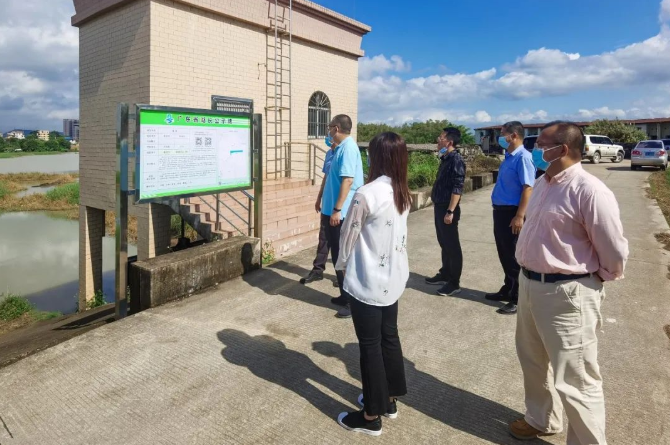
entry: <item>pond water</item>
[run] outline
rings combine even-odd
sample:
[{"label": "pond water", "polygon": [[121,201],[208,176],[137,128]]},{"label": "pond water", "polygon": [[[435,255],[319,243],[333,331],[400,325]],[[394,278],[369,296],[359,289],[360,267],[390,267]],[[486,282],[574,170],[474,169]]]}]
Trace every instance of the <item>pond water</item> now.
[{"label": "pond water", "polygon": [[47,192],[56,188],[56,186],[51,186],[33,185],[27,189],[14,194],[15,197],[19,198],[32,195],[39,194],[46,194]]},{"label": "pond water", "polygon": [[64,153],[66,154],[26,156],[16,158],[0,159],[0,174],[37,172],[42,173],[75,173],[79,171],[79,153]]},{"label": "pond water", "polygon": [[[12,293],[27,297],[39,310],[52,311],[59,311],[65,314],[75,312],[77,306],[79,262],[79,236],[78,221],[59,218],[57,214],[42,212],[18,212],[0,214],[0,293]],[[103,291],[109,303],[114,301],[114,272],[115,250],[114,237],[104,237],[103,242]],[[129,246],[129,255],[136,255],[136,246]]]}]

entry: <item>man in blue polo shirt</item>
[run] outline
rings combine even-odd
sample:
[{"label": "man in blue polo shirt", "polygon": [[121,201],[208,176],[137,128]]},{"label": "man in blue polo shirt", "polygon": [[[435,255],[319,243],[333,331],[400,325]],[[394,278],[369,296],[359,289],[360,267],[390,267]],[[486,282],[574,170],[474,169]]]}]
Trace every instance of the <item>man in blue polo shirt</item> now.
[{"label": "man in blue polo shirt", "polygon": [[[336,115],[329,124],[329,134],[337,145],[326,180],[322,200],[322,214],[331,217],[326,232],[327,239],[330,247],[333,264],[337,264],[340,242],[340,233],[342,221],[346,218],[354,193],[364,184],[362,162],[359,147],[350,135],[352,128],[352,119],[346,115]],[[344,278],[342,271],[336,271],[340,292],[340,296],[331,300],[335,304],[343,306],[338,312],[337,316],[341,318],[350,318],[351,314],[347,299],[344,295],[342,287]]]},{"label": "man in blue polo shirt", "polygon": [[330,217],[321,213],[322,207],[322,199],[325,185],[336,147],[331,136],[329,135],[325,138],[325,143],[329,148],[325,155],[324,164],[322,170],[323,175],[322,182],[315,204],[315,208],[316,212],[320,213],[320,220],[319,239],[317,249],[317,253],[313,263],[313,268],[306,277],[300,279],[300,284],[306,284],[322,280],[330,250],[326,234],[327,229],[330,225]]},{"label": "man in blue polo shirt", "polygon": [[501,314],[516,314],[517,308],[519,285],[518,280],[520,269],[515,257],[516,244],[525,219],[525,214],[530,198],[535,180],[535,168],[532,161],[532,154],[523,147],[524,131],[524,126],[518,120],[503,124],[498,144],[505,149],[505,158],[499,169],[498,178],[492,194],[494,233],[499,259],[505,275],[504,284],[497,293],[486,294],[485,298],[494,301],[505,301],[509,302],[496,311]]}]

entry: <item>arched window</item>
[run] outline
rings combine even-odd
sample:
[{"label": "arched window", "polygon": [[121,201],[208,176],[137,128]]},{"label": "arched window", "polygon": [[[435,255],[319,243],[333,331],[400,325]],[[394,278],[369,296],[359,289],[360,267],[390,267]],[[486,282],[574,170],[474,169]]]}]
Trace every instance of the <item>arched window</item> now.
[{"label": "arched window", "polygon": [[310,98],[308,108],[308,138],[326,138],[328,130],[328,125],[330,121],[330,107],[331,109],[330,101],[326,94],[320,91],[316,91]]}]

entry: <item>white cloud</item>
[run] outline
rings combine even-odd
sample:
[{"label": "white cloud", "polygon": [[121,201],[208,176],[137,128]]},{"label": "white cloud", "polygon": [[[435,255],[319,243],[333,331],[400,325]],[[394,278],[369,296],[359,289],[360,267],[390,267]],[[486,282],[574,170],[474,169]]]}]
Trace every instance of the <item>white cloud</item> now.
[{"label": "white cloud", "polygon": [[[445,75],[420,76],[404,79],[390,73],[393,69],[391,62],[381,55],[369,59],[359,82],[359,113],[362,120],[377,119],[380,112],[392,115],[396,120],[400,115],[411,116],[421,115],[423,110],[455,109],[460,102],[488,100],[521,101],[532,98],[543,98],[571,95],[583,91],[628,89],[632,85],[640,87],[658,88],[670,85],[670,27],[664,24],[658,34],[646,40],[612,51],[596,55],[585,55],[548,48],[534,49],[498,70],[494,67],[474,73],[452,73]],[[623,116],[624,110],[613,110],[606,107],[595,110],[581,110],[578,114],[585,118],[589,116]],[[544,110],[534,113],[513,112],[502,116],[519,116],[528,120],[543,119]],[[665,21],[670,21],[670,0],[662,0],[660,18]],[[478,119],[475,115],[470,122],[483,122],[481,113]],[[465,111],[466,116],[474,113]]]},{"label": "white cloud", "polygon": [[43,0],[5,0],[0,18],[0,101],[0,130],[5,131],[14,127],[33,129],[62,129],[62,117],[78,117],[78,30],[70,25],[70,18],[74,13],[73,0],[50,0],[47,9]]},{"label": "white cloud", "polygon": [[660,21],[664,23],[670,21],[670,0],[662,0],[661,7],[661,9],[659,17]]},{"label": "white cloud", "polygon": [[367,57],[364,57],[359,60],[359,78],[364,79],[368,79],[376,75],[384,74],[390,71],[399,72],[409,71],[411,69],[411,65],[403,60],[400,56],[394,55],[389,59],[388,59],[383,55],[378,55],[371,58]]}]

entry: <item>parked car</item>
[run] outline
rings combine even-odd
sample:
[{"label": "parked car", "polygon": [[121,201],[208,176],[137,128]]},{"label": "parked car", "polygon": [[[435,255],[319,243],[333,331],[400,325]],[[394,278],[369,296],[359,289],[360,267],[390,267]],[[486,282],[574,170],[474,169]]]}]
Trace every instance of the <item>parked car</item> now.
[{"label": "parked car", "polygon": [[662,140],[649,140],[639,142],[631,154],[631,170],[636,170],[643,166],[657,166],[661,168],[661,170],[666,170],[668,165],[668,151],[670,148],[670,144],[666,145]]},{"label": "parked car", "polygon": [[618,163],[623,161],[625,157],[625,153],[624,148],[620,145],[614,144],[609,137],[600,135],[585,135],[586,140],[584,158],[589,159],[592,163],[597,164],[604,158],[610,158],[612,162]]}]

